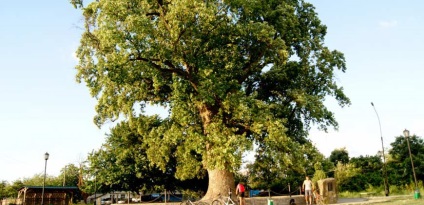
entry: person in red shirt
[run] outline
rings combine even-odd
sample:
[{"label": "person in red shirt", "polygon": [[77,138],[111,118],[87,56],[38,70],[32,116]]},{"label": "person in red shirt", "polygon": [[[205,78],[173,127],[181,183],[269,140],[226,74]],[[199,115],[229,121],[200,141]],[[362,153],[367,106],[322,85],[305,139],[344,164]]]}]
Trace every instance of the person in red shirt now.
[{"label": "person in red shirt", "polygon": [[245,201],[244,196],[245,188],[243,184],[243,182],[239,182],[236,188],[236,195],[237,195],[240,202],[240,205],[245,205]]}]

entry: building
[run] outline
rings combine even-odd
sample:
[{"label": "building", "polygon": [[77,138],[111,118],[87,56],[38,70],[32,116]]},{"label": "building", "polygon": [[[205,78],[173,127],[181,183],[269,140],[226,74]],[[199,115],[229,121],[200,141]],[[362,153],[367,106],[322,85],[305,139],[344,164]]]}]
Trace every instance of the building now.
[{"label": "building", "polygon": [[43,198],[44,205],[67,205],[71,204],[75,197],[79,195],[80,191],[78,187],[51,187],[53,186],[44,187],[44,198],[42,195],[43,186],[25,186],[18,190],[18,195],[16,204],[21,205],[40,205]]}]

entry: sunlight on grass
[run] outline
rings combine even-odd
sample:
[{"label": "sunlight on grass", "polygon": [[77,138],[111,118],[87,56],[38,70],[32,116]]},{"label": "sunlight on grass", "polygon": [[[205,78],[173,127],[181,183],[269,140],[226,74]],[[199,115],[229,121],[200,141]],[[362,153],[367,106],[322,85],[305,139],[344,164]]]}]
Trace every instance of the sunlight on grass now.
[{"label": "sunlight on grass", "polygon": [[420,198],[421,199],[414,199],[414,196],[412,195],[394,195],[387,197],[382,196],[374,197],[370,197],[366,199],[369,199],[362,204],[364,204],[370,205],[368,204],[383,205],[402,205],[406,204],[411,205],[423,205],[424,203],[424,199]]},{"label": "sunlight on grass", "polygon": [[412,199],[394,199],[387,202],[381,202],[373,203],[371,204],[382,205],[401,205],[405,204],[412,205],[420,205],[424,204],[424,200],[422,199],[416,199],[410,198]]}]

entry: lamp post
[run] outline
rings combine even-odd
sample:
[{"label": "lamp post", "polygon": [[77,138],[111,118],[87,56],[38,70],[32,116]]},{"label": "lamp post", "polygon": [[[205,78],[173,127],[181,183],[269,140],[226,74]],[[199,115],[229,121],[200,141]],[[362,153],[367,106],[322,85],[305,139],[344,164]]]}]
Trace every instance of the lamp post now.
[{"label": "lamp post", "polygon": [[385,154],[383,140],[381,125],[380,121],[379,116],[373,103],[372,101],[371,104],[377,116],[379,124],[381,140],[382,148],[383,166],[383,175],[384,179],[383,179],[385,191],[385,196],[389,196],[389,189],[387,176],[386,165],[385,158]]},{"label": "lamp post", "polygon": [[43,181],[42,194],[41,205],[45,205],[43,204],[44,202],[44,193],[45,185],[46,173],[47,161],[49,158],[49,153],[46,152],[44,155],[45,162],[44,177]]},{"label": "lamp post", "polygon": [[64,171],[63,183],[63,187],[65,187],[66,183],[66,171],[67,167],[65,164]]},{"label": "lamp post", "polygon": [[411,162],[412,169],[413,173],[415,186],[415,190],[417,193],[417,191],[419,192],[416,176],[415,170],[412,157],[410,146],[409,139],[409,130],[405,129],[403,132],[407,142],[409,154]]},{"label": "lamp post", "polygon": [[95,171],[94,186],[94,205],[97,205],[97,195],[96,197],[97,193],[97,170]]}]

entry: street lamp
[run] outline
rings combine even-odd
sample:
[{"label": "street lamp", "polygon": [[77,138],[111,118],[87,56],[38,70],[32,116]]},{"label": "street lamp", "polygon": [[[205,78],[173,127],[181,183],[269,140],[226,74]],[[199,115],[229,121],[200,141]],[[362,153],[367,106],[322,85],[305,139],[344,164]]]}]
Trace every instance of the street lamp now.
[{"label": "street lamp", "polygon": [[45,162],[44,177],[43,181],[42,194],[41,205],[45,205],[43,204],[44,202],[44,193],[45,185],[46,173],[47,161],[49,158],[49,153],[46,152],[44,155]]},{"label": "street lamp", "polygon": [[65,187],[66,183],[66,173],[67,165],[65,165],[64,170],[63,184],[63,187]]},{"label": "street lamp", "polygon": [[414,178],[415,186],[415,192],[416,192],[420,193],[419,192],[416,176],[415,170],[412,157],[410,146],[409,139],[409,130],[405,129],[403,132],[407,142],[409,154],[410,156],[411,164]]},{"label": "street lamp", "polygon": [[381,140],[382,148],[383,166],[383,172],[384,180],[383,178],[385,191],[385,196],[389,196],[389,189],[387,176],[386,165],[385,158],[385,154],[383,140],[382,134],[381,125],[380,121],[379,116],[373,103],[372,101],[371,104],[373,107],[378,119],[380,131]]},{"label": "street lamp", "polygon": [[95,170],[94,186],[94,205],[97,205],[97,195],[96,197],[97,191],[97,170]]}]

